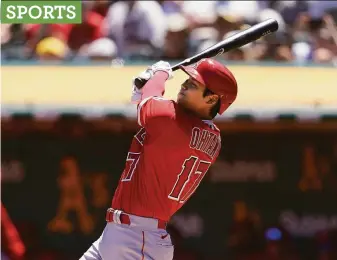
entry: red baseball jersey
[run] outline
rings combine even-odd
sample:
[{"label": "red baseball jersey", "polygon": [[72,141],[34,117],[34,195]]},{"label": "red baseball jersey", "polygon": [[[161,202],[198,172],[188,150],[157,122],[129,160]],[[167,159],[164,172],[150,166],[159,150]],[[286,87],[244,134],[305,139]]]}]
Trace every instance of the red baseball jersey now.
[{"label": "red baseball jersey", "polygon": [[112,208],[122,210],[127,213],[145,217],[149,217],[169,221],[170,217],[186,202],[195,191],[210,167],[217,157],[221,146],[220,130],[210,121],[205,121],[186,113],[172,100],[168,100],[161,97],[150,97],[143,100],[138,107],[138,123],[141,127],[134,137],[126,160],[126,164],[112,202]]}]

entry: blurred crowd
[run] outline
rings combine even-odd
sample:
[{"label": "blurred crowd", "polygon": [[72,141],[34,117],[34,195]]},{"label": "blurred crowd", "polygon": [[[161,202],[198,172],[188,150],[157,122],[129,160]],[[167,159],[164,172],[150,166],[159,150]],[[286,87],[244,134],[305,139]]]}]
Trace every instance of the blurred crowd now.
[{"label": "blurred crowd", "polygon": [[44,25],[34,24],[2,24],[1,37],[2,60],[79,60],[106,61],[119,58],[123,59],[148,60],[160,59],[171,60],[183,59],[204,50],[217,42],[257,23],[270,18],[276,19],[279,24],[279,31],[264,38],[222,55],[225,60],[246,61],[258,61],[262,60],[323,63],[335,63],[337,55],[337,1],[195,1],[126,1],[97,0],[93,1],[83,1],[82,16],[83,22],[79,24],[48,24]]}]

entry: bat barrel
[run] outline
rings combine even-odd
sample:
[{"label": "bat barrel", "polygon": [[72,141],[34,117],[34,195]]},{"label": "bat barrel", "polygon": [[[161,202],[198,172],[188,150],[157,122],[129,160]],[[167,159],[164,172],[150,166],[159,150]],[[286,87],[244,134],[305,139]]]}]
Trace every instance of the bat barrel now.
[{"label": "bat barrel", "polygon": [[[171,67],[173,71],[178,70],[182,65],[185,66],[193,64],[199,61],[204,58],[214,57],[221,54],[229,51],[235,49],[239,48],[249,43],[257,40],[262,37],[278,30],[278,22],[274,19],[267,19],[267,20],[252,26],[249,28],[233,35],[201,52],[196,55],[185,60]],[[135,82],[137,87],[139,86],[142,87],[145,83],[141,78],[137,78]]]},{"label": "bat barrel", "polygon": [[247,44],[257,40],[262,37],[278,30],[278,22],[274,19],[268,19],[247,29],[237,33],[214,45],[192,57],[185,60],[171,67],[173,71],[177,70],[181,65],[186,66],[194,63],[204,58],[210,58],[229,51],[235,49],[239,48]]},{"label": "bat barrel", "polygon": [[[265,21],[255,25],[228,38],[222,42],[218,44],[223,46],[218,46],[222,48],[223,48],[225,52],[241,47],[249,43],[257,40],[262,37],[278,30],[278,24],[276,20],[272,19],[269,19]],[[214,47],[217,48],[216,44]]]}]

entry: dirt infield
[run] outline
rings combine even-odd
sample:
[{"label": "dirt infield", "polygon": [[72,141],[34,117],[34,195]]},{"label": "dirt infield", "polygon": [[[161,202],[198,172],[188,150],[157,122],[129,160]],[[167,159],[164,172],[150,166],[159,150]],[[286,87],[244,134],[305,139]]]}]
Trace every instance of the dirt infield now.
[{"label": "dirt infield", "polygon": [[[139,66],[134,66],[118,68],[100,67],[55,67],[49,66],[33,67],[2,67],[2,104],[9,104],[99,104],[121,104],[129,102],[132,77],[140,73],[145,67]],[[337,104],[337,91],[336,68],[310,68],[288,67],[258,67],[230,66],[239,83],[239,93],[236,105],[252,106],[261,105],[265,106],[272,105],[283,105],[281,106],[319,103],[332,104]],[[183,72],[177,71],[174,78],[167,83],[166,97],[175,98],[178,89],[186,76]]]}]

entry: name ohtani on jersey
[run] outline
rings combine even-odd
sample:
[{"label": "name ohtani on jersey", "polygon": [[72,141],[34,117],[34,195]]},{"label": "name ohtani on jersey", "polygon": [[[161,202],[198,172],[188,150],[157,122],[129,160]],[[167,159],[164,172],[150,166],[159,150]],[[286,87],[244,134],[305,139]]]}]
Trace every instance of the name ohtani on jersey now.
[{"label": "name ohtani on jersey", "polygon": [[216,134],[205,129],[201,129],[195,126],[192,130],[192,134],[190,144],[190,148],[203,152],[213,159],[214,157],[217,153],[220,148],[221,141],[219,136]]}]

